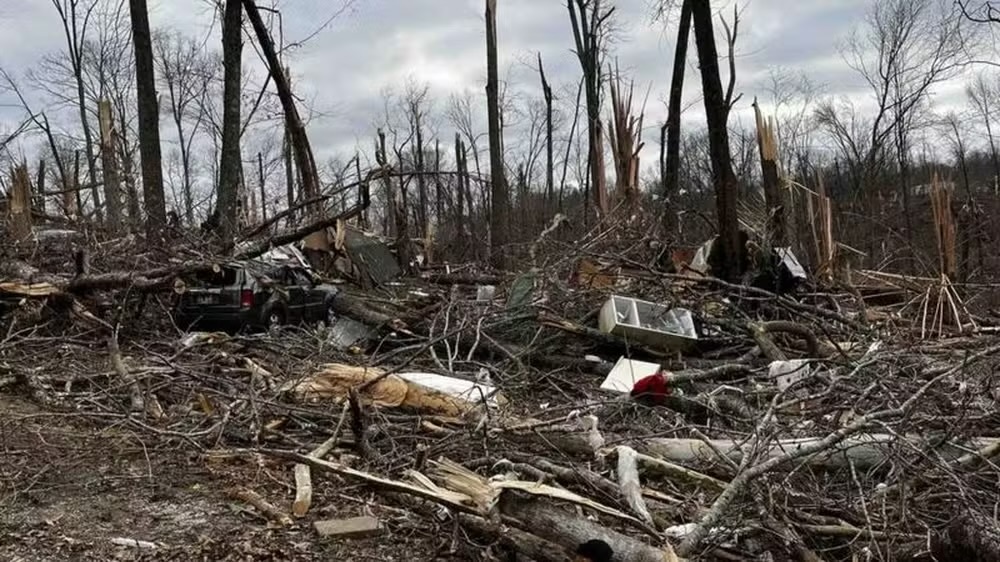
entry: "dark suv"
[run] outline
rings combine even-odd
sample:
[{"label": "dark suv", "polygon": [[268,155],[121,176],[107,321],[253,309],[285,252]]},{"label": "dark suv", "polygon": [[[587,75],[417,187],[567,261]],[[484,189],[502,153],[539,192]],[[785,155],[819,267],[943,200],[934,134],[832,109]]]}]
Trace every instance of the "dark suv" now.
[{"label": "dark suv", "polygon": [[336,287],[318,282],[310,272],[298,266],[250,262],[238,262],[219,267],[216,271],[203,272],[184,279],[174,316],[176,324],[182,329],[207,328],[239,331],[270,328],[280,325],[319,322],[331,324],[335,318],[332,301],[338,291]]}]

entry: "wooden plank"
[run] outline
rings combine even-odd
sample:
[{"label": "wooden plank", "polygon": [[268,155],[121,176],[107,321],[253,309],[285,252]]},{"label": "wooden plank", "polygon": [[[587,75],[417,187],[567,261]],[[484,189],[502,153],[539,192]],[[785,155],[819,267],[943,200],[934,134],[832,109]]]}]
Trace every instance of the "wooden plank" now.
[{"label": "wooden plank", "polygon": [[356,518],[315,521],[314,527],[319,535],[323,538],[361,538],[374,536],[378,534],[382,531],[382,526],[380,521],[373,517],[364,516]]}]

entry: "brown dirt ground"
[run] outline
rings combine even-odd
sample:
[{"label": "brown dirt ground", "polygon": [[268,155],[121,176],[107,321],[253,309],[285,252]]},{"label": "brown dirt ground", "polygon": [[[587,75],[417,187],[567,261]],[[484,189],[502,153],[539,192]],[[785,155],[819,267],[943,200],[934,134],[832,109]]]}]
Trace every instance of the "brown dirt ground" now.
[{"label": "brown dirt ground", "polygon": [[[464,538],[452,542],[449,522],[441,526],[404,510],[382,506],[368,490],[346,483],[314,478],[314,509],[290,528],[274,528],[248,507],[228,499],[224,490],[235,485],[246,485],[277,505],[290,504],[294,494],[288,467],[245,458],[210,461],[197,452],[174,445],[153,446],[134,432],[68,414],[47,413],[23,399],[0,393],[0,560],[20,562],[79,560],[333,561],[472,560],[484,551]],[[379,516],[388,528],[380,537],[360,540],[323,541],[311,527],[314,520],[365,515]],[[117,537],[151,541],[162,545],[154,550],[117,546],[110,541]]]}]

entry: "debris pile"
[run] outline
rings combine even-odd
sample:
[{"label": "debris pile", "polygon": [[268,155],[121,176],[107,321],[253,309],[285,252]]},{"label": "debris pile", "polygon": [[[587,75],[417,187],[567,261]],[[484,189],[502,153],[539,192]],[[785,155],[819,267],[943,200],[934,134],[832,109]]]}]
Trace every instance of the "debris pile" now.
[{"label": "debris pile", "polygon": [[[599,538],[623,561],[700,559],[845,560],[957,560],[970,551],[991,560],[1000,557],[994,514],[999,455],[1000,339],[989,335],[996,319],[962,310],[968,321],[916,330],[906,301],[872,304],[855,287],[814,282],[788,250],[776,254],[796,288],[780,293],[714,279],[708,271],[665,273],[640,256],[598,254],[590,244],[549,248],[530,271],[517,275],[487,274],[463,265],[402,278],[381,265],[383,251],[358,241],[348,243],[363,288],[343,285],[333,326],[288,327],[260,334],[184,333],[170,326],[171,280],[183,271],[212,266],[213,256],[154,257],[142,268],[111,267],[108,255],[92,256],[104,268],[74,276],[69,268],[41,270],[12,259],[0,273],[4,337],[0,342],[0,392],[24,395],[49,410],[107,420],[151,439],[193,451],[206,463],[256,463],[285,482],[285,488],[246,486],[228,493],[279,528],[306,527],[321,541],[392,533],[376,516],[332,521],[317,510],[345,486],[363,486],[375,502],[412,514],[445,538],[461,529],[477,542],[452,542],[455,559],[487,560],[506,550],[536,560],[565,560],[577,545]],[[111,295],[112,307],[102,314],[92,307],[98,295]]]}]

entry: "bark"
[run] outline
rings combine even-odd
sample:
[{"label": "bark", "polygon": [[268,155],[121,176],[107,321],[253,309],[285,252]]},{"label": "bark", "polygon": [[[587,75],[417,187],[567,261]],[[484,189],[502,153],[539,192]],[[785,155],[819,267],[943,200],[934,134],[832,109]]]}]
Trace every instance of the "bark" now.
[{"label": "bark", "polygon": [[99,119],[101,138],[101,151],[105,197],[107,212],[107,225],[113,232],[122,226],[122,204],[119,169],[115,147],[116,143],[116,132],[114,126],[111,102],[102,99],[99,103]]},{"label": "bark", "polygon": [[220,163],[220,180],[218,185],[216,209],[220,220],[220,235],[224,241],[228,241],[234,237],[238,228],[237,205],[240,182],[241,167],[240,148],[241,108],[242,46],[242,10],[240,0],[226,0],[222,34],[224,69],[222,144]]},{"label": "bark", "polygon": [[501,125],[500,121],[496,10],[497,0],[486,0],[487,58],[488,75],[487,86],[489,135],[491,164],[490,250],[491,262],[495,267],[502,268],[506,266],[506,254],[509,237],[509,194],[505,176],[501,137]]},{"label": "bark", "polygon": [[155,85],[155,75],[147,7],[146,0],[130,0],[131,19],[136,63],[139,138],[143,180],[143,192],[146,211],[146,237],[151,241],[159,238],[166,224],[166,216],[161,161],[159,126],[158,103]]},{"label": "bark", "polygon": [[730,282],[738,282],[745,268],[741,243],[737,211],[738,193],[737,181],[732,167],[727,124],[728,108],[722,89],[710,2],[706,0],[692,0],[692,16],[700,67],[709,136],[712,171],[716,194],[716,208],[719,236],[717,241],[719,262],[712,265],[718,277]]},{"label": "bark", "polygon": [[[669,202],[670,198],[677,194],[679,185],[681,113],[681,107],[691,24],[692,0],[684,0],[681,9],[677,41],[675,52],[668,106],[668,115],[666,125],[666,151],[663,175],[663,182],[664,198]],[[667,232],[673,231],[673,214],[667,211]]]},{"label": "bark", "polygon": [[[297,110],[286,72],[283,72],[272,40],[254,0],[242,0],[244,8],[255,32],[261,49],[268,64],[283,109],[296,162],[302,178],[303,190],[307,199],[315,198],[321,193],[317,169],[307,134],[303,123]],[[312,211],[316,215],[322,210],[316,206]]]}]

